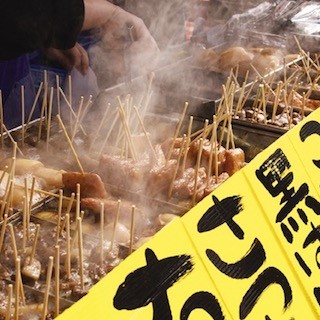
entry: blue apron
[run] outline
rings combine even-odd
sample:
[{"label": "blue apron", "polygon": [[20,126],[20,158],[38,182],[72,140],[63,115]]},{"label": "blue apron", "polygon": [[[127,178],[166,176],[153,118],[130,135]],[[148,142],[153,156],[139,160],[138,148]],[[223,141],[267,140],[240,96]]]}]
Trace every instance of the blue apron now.
[{"label": "blue apron", "polygon": [[[21,86],[24,85],[25,97],[25,120],[28,119],[35,97],[35,91],[32,77],[30,72],[30,68],[28,55],[25,54],[15,59],[4,61],[0,61],[0,88],[2,92],[4,118],[4,122],[8,129],[10,129],[18,126],[22,123],[21,90]],[[34,119],[39,117],[39,108],[37,107],[33,116]]]}]

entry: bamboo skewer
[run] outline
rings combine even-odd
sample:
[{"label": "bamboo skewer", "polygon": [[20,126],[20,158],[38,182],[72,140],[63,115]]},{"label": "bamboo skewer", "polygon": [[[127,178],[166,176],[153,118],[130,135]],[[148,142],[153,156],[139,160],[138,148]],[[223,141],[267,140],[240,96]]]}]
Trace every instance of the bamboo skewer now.
[{"label": "bamboo skewer", "polygon": [[60,311],[60,249],[59,245],[56,245],[55,248],[55,253],[54,257],[55,265],[55,306],[55,317],[57,317],[59,315]]},{"label": "bamboo skewer", "polygon": [[27,201],[25,195],[23,198],[23,228],[22,245],[22,249],[24,254],[26,251],[26,247],[27,233],[26,235],[27,227]]},{"label": "bamboo skewer", "polygon": [[[70,105],[70,110],[73,110],[72,105],[73,105],[72,92],[72,78],[70,74],[68,76],[68,86],[69,100],[65,99],[67,103],[67,101],[68,101]],[[70,123],[69,121],[71,128],[72,126],[72,116],[70,113]]]},{"label": "bamboo skewer", "polygon": [[15,306],[14,319],[17,320],[19,319],[19,315],[20,295],[20,278],[18,274],[20,272],[21,264],[20,258],[16,257],[15,260],[15,270],[16,274],[15,281]]},{"label": "bamboo skewer", "polygon": [[21,141],[22,147],[24,147],[25,135],[25,94],[24,87],[25,86],[21,85],[21,116],[22,122],[21,126],[22,126],[21,132],[22,138],[21,136]]},{"label": "bamboo skewer", "polygon": [[35,256],[36,250],[37,245],[39,236],[40,228],[40,224],[36,224],[35,234],[33,243],[30,255],[29,264],[30,265],[31,265]]},{"label": "bamboo skewer", "polygon": [[213,116],[213,124],[212,135],[210,141],[210,153],[208,165],[208,170],[207,183],[208,185],[211,177],[212,168],[213,156],[213,152],[216,152],[217,146],[216,148],[217,138],[217,129],[216,116]]},{"label": "bamboo skewer", "polygon": [[29,207],[28,211],[30,214],[32,207],[33,203],[33,199],[35,188],[35,184],[36,180],[34,176],[32,178],[32,182],[30,190],[29,203]]},{"label": "bamboo skewer", "polygon": [[[4,123],[3,122],[2,126],[9,138],[13,144],[13,145],[17,143],[14,139]],[[25,156],[24,155],[20,148],[17,145],[17,150],[21,156]]]},{"label": "bamboo skewer", "polygon": [[195,175],[194,190],[192,198],[192,205],[194,206],[196,202],[196,197],[198,186],[198,174],[200,166],[201,159],[203,146],[203,138],[200,138],[200,143],[199,150],[197,156],[197,160],[195,170]]},{"label": "bamboo skewer", "polygon": [[59,196],[58,213],[57,220],[56,241],[56,245],[58,245],[59,237],[61,233],[61,218],[62,214],[63,196],[63,191],[61,188],[59,191]]},{"label": "bamboo skewer", "polygon": [[36,96],[35,98],[31,109],[25,126],[25,133],[26,133],[30,122],[31,122],[32,117],[38,102],[43,85],[43,82],[41,82],[37,91]]},{"label": "bamboo skewer", "polygon": [[174,135],[172,144],[171,145],[168,153],[166,158],[167,162],[170,160],[174,147],[175,142],[178,136],[181,129],[182,124],[185,117],[188,106],[189,105],[188,102],[185,102],[184,108],[181,116],[177,127]]},{"label": "bamboo skewer", "polygon": [[66,265],[67,279],[70,279],[71,273],[71,252],[70,233],[70,217],[68,212],[65,216],[66,226]]},{"label": "bamboo skewer", "polygon": [[8,300],[7,307],[6,316],[5,320],[11,320],[12,305],[13,297],[13,284],[9,284],[8,287]]},{"label": "bamboo skewer", "polygon": [[281,83],[278,83],[277,85],[275,99],[274,97],[274,102],[272,110],[272,116],[271,120],[273,124],[275,121],[276,112],[277,110],[280,98]]},{"label": "bamboo skewer", "polygon": [[[71,118],[72,120],[72,115],[73,115],[75,119],[77,116],[75,112],[72,107],[72,106],[69,102],[61,88],[59,86],[59,91],[61,95],[64,99],[67,105],[70,110],[70,126],[72,122],[72,121]],[[80,123],[80,129],[85,136],[87,136],[87,134],[82,125]]]},{"label": "bamboo skewer", "polygon": [[44,82],[44,92],[41,109],[40,114],[40,119],[38,133],[38,142],[40,142],[42,134],[42,130],[43,122],[44,115],[47,101],[47,96],[48,86],[46,78],[46,70],[44,73],[45,77]]},{"label": "bamboo skewer", "polygon": [[84,174],[84,171],[79,159],[79,158],[75,150],[71,141],[64,125],[59,115],[57,115],[57,118],[62,129],[68,142],[72,152],[79,167],[82,174]]},{"label": "bamboo skewer", "polygon": [[187,158],[188,153],[191,140],[191,136],[193,121],[193,116],[190,116],[189,121],[188,129],[187,131],[186,144],[184,156],[182,166],[182,170],[181,168],[182,174],[185,170]]},{"label": "bamboo skewer", "polygon": [[1,255],[3,244],[4,239],[7,223],[8,219],[8,215],[4,215],[4,219],[1,227],[0,240],[0,253]]},{"label": "bamboo skewer", "polygon": [[[175,181],[180,167],[180,163],[182,155],[185,149],[185,145],[187,141],[186,135],[184,134],[183,138],[179,152],[177,162],[175,169],[170,185],[168,194],[168,198],[170,199],[172,195],[173,190],[174,182]],[[183,173],[185,171],[182,171],[182,175]]]},{"label": "bamboo skewer", "polygon": [[50,90],[49,105],[49,109],[47,117],[47,127],[46,142],[46,146],[48,152],[49,146],[50,135],[51,129],[51,120],[52,116],[53,98],[53,87],[51,87]]},{"label": "bamboo skewer", "polygon": [[57,105],[57,112],[61,117],[61,110],[60,95],[59,89],[60,85],[60,79],[58,73],[56,76],[56,89]]},{"label": "bamboo skewer", "polygon": [[80,185],[78,182],[76,185],[76,218],[80,217]]},{"label": "bamboo skewer", "polygon": [[104,204],[105,203],[101,202],[100,215],[100,267],[103,268],[104,252]]},{"label": "bamboo skewer", "polygon": [[100,132],[104,125],[105,125],[107,117],[108,117],[111,105],[109,102],[108,104],[101,120],[97,130],[91,141],[89,151],[90,153],[92,150],[93,146],[95,146],[95,143],[97,139],[100,135]]},{"label": "bamboo skewer", "polygon": [[119,112],[122,123],[126,137],[131,155],[134,161],[137,161],[137,157],[134,145],[132,139],[129,127],[127,122],[126,119],[125,113],[121,102],[119,97],[118,96],[119,104]]},{"label": "bamboo skewer", "polygon": [[42,314],[42,320],[45,320],[48,312],[48,308],[49,296],[51,280],[53,268],[53,257],[51,256],[50,255],[47,270],[46,282],[46,286],[44,296],[44,300]]},{"label": "bamboo skewer", "polygon": [[82,110],[84,99],[83,95],[82,97],[81,95],[78,109],[78,113],[77,114],[75,123],[71,137],[71,141],[73,142],[76,134],[77,132],[78,127],[80,120],[80,118]]},{"label": "bamboo skewer", "polygon": [[84,263],[83,246],[83,240],[82,225],[82,221],[81,217],[79,217],[77,218],[78,230],[78,241],[79,259],[79,267],[80,279],[81,289],[84,290],[84,268],[83,261]]},{"label": "bamboo skewer", "polygon": [[132,205],[131,217],[130,228],[130,236],[129,253],[131,254],[133,251],[134,233],[135,229],[135,205]]},{"label": "bamboo skewer", "polygon": [[118,199],[117,210],[115,217],[112,231],[111,246],[111,251],[113,250],[115,237],[116,229],[118,222],[120,214],[120,211],[121,201],[122,200]]},{"label": "bamboo skewer", "polygon": [[12,241],[12,247],[14,256],[14,260],[16,260],[18,257],[18,253],[16,241],[13,227],[11,223],[9,224],[8,225],[8,229],[9,227],[10,234]]},{"label": "bamboo skewer", "polygon": [[155,159],[156,159],[156,153],[149,136],[147,132],[142,119],[136,106],[134,106],[133,109],[134,109],[136,113],[141,127],[143,131],[148,143],[151,150]]},{"label": "bamboo skewer", "polygon": [[[108,141],[114,127],[119,118],[119,113],[117,113],[112,123],[106,136],[104,141],[103,142],[99,152],[99,157],[100,157],[104,149],[107,142]],[[116,144],[117,146],[117,143]]]}]

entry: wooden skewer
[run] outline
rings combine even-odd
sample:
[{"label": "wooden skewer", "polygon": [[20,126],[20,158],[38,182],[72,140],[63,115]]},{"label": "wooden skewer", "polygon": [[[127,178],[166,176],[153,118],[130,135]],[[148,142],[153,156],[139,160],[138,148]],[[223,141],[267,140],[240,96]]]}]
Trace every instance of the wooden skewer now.
[{"label": "wooden skewer", "polygon": [[59,315],[60,311],[60,248],[57,244],[55,247],[55,254],[54,258],[55,264],[55,317],[57,317]]},{"label": "wooden skewer", "polygon": [[40,230],[40,224],[36,224],[35,234],[33,243],[31,252],[29,261],[29,265],[31,265],[35,256],[37,244]]},{"label": "wooden skewer", "polygon": [[[70,74],[68,76],[68,86],[69,100],[65,99],[67,101],[68,101],[71,107],[70,111],[71,110],[72,110],[73,101],[72,96],[72,78]],[[70,127],[72,127],[72,116],[70,112]]]},{"label": "wooden skewer", "polygon": [[190,116],[189,120],[188,131],[187,129],[186,145],[182,166],[182,174],[185,170],[187,158],[188,153],[191,140],[191,136],[193,121],[193,116]]},{"label": "wooden skewer", "polygon": [[69,202],[67,207],[66,214],[70,214],[73,204],[75,197],[75,193],[71,193],[71,197],[69,198]]},{"label": "wooden skewer", "polygon": [[66,263],[67,279],[70,279],[71,273],[71,251],[70,232],[70,216],[68,212],[65,216],[66,226]]},{"label": "wooden skewer", "polygon": [[46,78],[46,69],[44,72],[44,92],[41,109],[40,114],[40,119],[38,131],[38,142],[40,142],[42,134],[43,118],[44,120],[45,109],[47,104],[47,100],[48,84]]},{"label": "wooden skewer", "polygon": [[83,250],[83,241],[82,224],[82,220],[79,216],[77,219],[78,229],[78,241],[79,259],[79,267],[80,279],[81,289],[84,290],[84,267],[83,263],[84,259]]},{"label": "wooden skewer", "polygon": [[186,113],[189,103],[187,102],[185,102],[184,108],[181,116],[177,127],[174,135],[172,144],[171,145],[168,153],[166,158],[167,162],[170,160],[172,153],[174,148],[175,142],[178,136],[181,129],[181,127],[183,123]]},{"label": "wooden skewer", "polygon": [[104,252],[104,204],[105,203],[101,202],[100,215],[100,267],[103,268]]},{"label": "wooden skewer", "polygon": [[98,137],[100,137],[101,134],[100,133],[101,130],[104,126],[106,122],[107,118],[108,117],[111,105],[109,102],[106,108],[100,123],[96,132],[92,139],[90,144],[89,153],[93,150],[92,149],[95,145],[95,143]]},{"label": "wooden skewer", "polygon": [[131,155],[134,161],[137,161],[137,157],[131,135],[129,127],[127,123],[126,118],[123,107],[122,107],[120,99],[119,100],[119,112],[122,123],[126,137]]},{"label": "wooden skewer", "polygon": [[35,98],[30,112],[25,126],[25,134],[27,131],[28,127],[33,115],[38,102],[43,85],[43,82],[41,82],[37,91],[36,97]]},{"label": "wooden skewer", "polygon": [[4,196],[2,200],[0,216],[2,217],[5,212],[5,209],[9,206],[8,199],[10,192],[10,191],[12,188],[13,181],[12,179],[8,179],[7,182]]},{"label": "wooden skewer", "polygon": [[59,89],[60,85],[60,78],[58,74],[56,76],[56,89],[57,105],[57,111],[60,116],[61,116],[61,110],[60,95]]},{"label": "wooden skewer", "polygon": [[76,218],[80,217],[80,185],[78,182],[76,185]]},{"label": "wooden skewer", "polygon": [[[100,157],[104,149],[106,144],[107,144],[107,140],[108,141],[113,129],[119,118],[119,113],[117,113],[112,123],[104,140],[101,146],[99,153],[99,157]],[[117,145],[117,142],[114,144]]]},{"label": "wooden skewer", "polygon": [[25,195],[23,198],[23,231],[22,244],[22,248],[24,254],[26,252],[26,248],[27,232],[27,201]]},{"label": "wooden skewer", "polygon": [[21,131],[22,137],[21,136],[22,142],[21,140],[22,147],[24,147],[25,135],[25,94],[24,87],[25,86],[21,85],[21,115],[22,127]]},{"label": "wooden skewer", "polygon": [[258,80],[258,78],[256,78],[252,83],[252,84],[248,90],[246,94],[245,98],[244,98],[239,110],[240,111],[242,110],[246,102],[250,96],[250,95]]},{"label": "wooden skewer", "polygon": [[302,119],[304,118],[305,108],[306,99],[306,95],[304,91],[303,93],[302,103],[301,112]]},{"label": "wooden skewer", "polygon": [[275,94],[275,93],[271,87],[270,86],[265,79],[265,77],[263,77],[255,67],[250,62],[250,65],[255,72],[259,77],[264,84],[270,91],[274,96]]},{"label": "wooden skewer", "polygon": [[50,135],[51,129],[51,120],[52,116],[53,100],[53,87],[51,87],[50,90],[49,105],[49,109],[47,117],[48,117],[47,122],[47,129],[46,142],[46,146],[48,152],[49,146]]},{"label": "wooden skewer", "polygon": [[0,253],[1,255],[3,244],[4,239],[7,223],[8,219],[8,215],[4,215],[4,219],[1,227],[0,240]]},{"label": "wooden skewer", "polygon": [[111,251],[113,250],[115,237],[116,229],[119,219],[120,213],[121,201],[122,200],[118,199],[117,210],[114,221],[112,232],[111,245],[110,249]]},{"label": "wooden skewer", "polygon": [[[61,88],[59,86],[59,91],[61,95],[64,99],[67,105],[70,110],[70,126],[72,122],[72,115],[73,115],[75,119],[77,116],[75,112],[72,107],[72,106],[69,102]],[[86,137],[87,135],[87,134],[82,125],[80,123],[80,126],[79,126],[82,132]]]},{"label": "wooden skewer", "polygon": [[33,175],[32,180],[30,191],[29,202],[29,207],[28,211],[30,214],[32,207],[33,203],[33,199],[35,187],[35,184],[36,180],[34,176]]},{"label": "wooden skewer", "polygon": [[8,225],[9,229],[11,238],[12,240],[12,247],[15,261],[18,257],[18,253],[16,241],[14,231],[14,229],[11,223],[9,224]]},{"label": "wooden skewer", "polygon": [[275,121],[276,112],[277,110],[280,98],[281,83],[278,83],[277,85],[275,99],[274,97],[274,102],[272,112],[272,117],[271,119],[273,124]]},{"label": "wooden skewer", "polygon": [[[3,128],[8,136],[12,143],[15,144],[17,143],[14,139],[4,123],[2,124]],[[25,156],[24,155],[20,148],[17,145],[17,150],[21,156]]]},{"label": "wooden skewer", "polygon": [[[35,188],[34,189],[34,193],[38,193],[53,197],[58,198],[59,198],[59,194],[58,194],[44,190],[39,189]],[[65,196],[63,196],[63,199],[65,200],[69,200],[72,198]],[[24,186],[19,185],[15,185],[15,188],[24,188]],[[28,188],[28,190],[31,190],[31,188]]]},{"label": "wooden skewer", "polygon": [[72,152],[79,167],[82,174],[84,174],[84,171],[79,159],[79,158],[71,141],[68,134],[66,129],[59,115],[57,115],[57,118],[62,129],[68,142]]},{"label": "wooden skewer", "polygon": [[218,146],[217,137],[217,123],[215,120],[214,125],[214,130],[216,133],[214,140],[215,149],[214,152],[215,165],[214,169],[215,175],[215,183],[218,183],[218,153],[220,145],[220,143]]},{"label": "wooden skewer", "polygon": [[11,320],[12,303],[13,299],[13,284],[9,284],[8,287],[8,298],[7,307],[6,316],[5,320]]},{"label": "wooden skewer", "polygon": [[208,185],[211,177],[212,167],[213,156],[213,152],[216,152],[216,147],[217,133],[217,129],[216,116],[213,116],[213,124],[212,135],[210,141],[210,153],[208,165],[208,170],[207,183]]},{"label": "wooden skewer", "polygon": [[129,253],[131,254],[133,251],[134,233],[135,227],[135,205],[132,205],[131,217],[130,228],[130,236]]},{"label": "wooden skewer", "polygon": [[197,160],[195,170],[195,175],[194,190],[192,198],[192,205],[194,206],[196,202],[196,197],[198,185],[198,174],[200,166],[201,159],[203,146],[203,138],[200,138],[200,143],[199,150],[197,156]]},{"label": "wooden skewer", "polygon": [[19,274],[21,267],[21,263],[20,258],[16,257],[15,260],[15,270],[16,274],[15,281],[15,306],[14,319],[17,320],[19,319],[19,315],[20,295],[20,278],[18,274]]},{"label": "wooden skewer", "polygon": [[3,129],[4,129],[3,108],[2,92],[0,89],[0,120],[1,128],[0,126],[1,142],[1,148],[5,147],[4,146],[4,137],[3,132],[4,134]]},{"label": "wooden skewer", "polygon": [[[66,210],[66,214],[69,214],[69,216],[74,202],[75,197],[75,193],[72,193],[70,199],[69,197],[69,202]],[[60,228],[60,237],[62,233],[62,232],[66,227],[66,218],[65,218],[62,223],[61,227]]]},{"label": "wooden skewer", "polygon": [[[175,181],[179,170],[181,158],[184,151],[184,149],[186,153],[185,146],[187,139],[185,133],[183,137],[183,138],[179,152],[179,153],[176,166],[175,169],[170,185],[168,194],[168,198],[170,199],[172,195],[173,190],[174,182]],[[183,172],[182,173],[183,175]]]},{"label": "wooden skewer", "polygon": [[62,214],[63,196],[63,191],[61,188],[59,191],[59,198],[58,211],[57,222],[56,239],[56,245],[58,245],[59,237],[61,233],[61,218]]},{"label": "wooden skewer", "polygon": [[50,255],[49,259],[47,271],[46,282],[46,286],[44,296],[44,300],[42,314],[42,320],[45,320],[48,312],[49,293],[50,291],[51,280],[53,268],[53,257],[51,256]]},{"label": "wooden skewer", "polygon": [[93,97],[92,95],[89,95],[89,98],[86,104],[80,117],[80,123],[81,125],[84,119],[87,114],[89,108],[92,104],[93,100],[92,101]]},{"label": "wooden skewer", "polygon": [[80,117],[82,110],[84,99],[83,95],[82,97],[81,95],[78,109],[78,113],[77,114],[75,123],[71,137],[71,141],[73,142],[76,134],[77,132],[78,126],[80,121]]},{"label": "wooden skewer", "polygon": [[148,143],[151,150],[153,154],[154,158],[156,158],[156,153],[149,136],[147,132],[142,119],[136,106],[133,106],[133,110],[134,109],[136,113],[141,127],[143,131]]}]

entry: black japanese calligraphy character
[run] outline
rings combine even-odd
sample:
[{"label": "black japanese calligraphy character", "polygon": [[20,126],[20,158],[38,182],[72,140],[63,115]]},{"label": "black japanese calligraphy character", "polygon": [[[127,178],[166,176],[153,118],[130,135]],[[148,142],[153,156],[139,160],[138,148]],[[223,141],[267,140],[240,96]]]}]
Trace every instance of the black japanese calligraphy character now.
[{"label": "black japanese calligraphy character", "polygon": [[293,217],[289,217],[288,220],[289,223],[291,227],[295,232],[299,231],[299,226],[295,219]]},{"label": "black japanese calligraphy character", "polygon": [[[306,142],[304,141],[309,137],[314,134],[320,135],[320,126],[319,122],[312,120],[303,125],[300,131],[300,138],[302,142]],[[314,165],[320,168],[320,160],[313,160]]]},{"label": "black japanese calligraphy character", "polygon": [[317,300],[317,301],[320,306],[320,287],[316,287],[315,289],[314,287],[314,295]]},{"label": "black japanese calligraphy character", "polygon": [[244,233],[240,226],[232,218],[243,210],[241,202],[241,196],[236,196],[228,197],[220,201],[218,198],[213,195],[212,194],[212,198],[215,204],[207,210],[199,221],[197,228],[199,233],[210,231],[227,222],[227,224],[236,237],[240,239],[244,239]]},{"label": "black japanese calligraphy character", "polygon": [[318,215],[320,215],[320,202],[318,202],[315,198],[311,196],[307,196],[305,201],[306,205],[310,208]]},{"label": "black japanese calligraphy character", "polygon": [[287,241],[291,244],[293,243],[293,235],[289,228],[288,228],[286,224],[282,223],[280,224],[281,230],[282,232]]},{"label": "black japanese calligraphy character", "polygon": [[300,138],[303,143],[308,137],[309,137],[314,134],[320,135],[320,126],[319,122],[313,120],[304,124],[300,130]]},{"label": "black japanese calligraphy character", "polygon": [[320,263],[318,257],[320,253],[320,247],[318,247],[316,253],[316,257],[315,257],[318,268],[320,269]]},{"label": "black japanese calligraphy character", "polygon": [[286,200],[286,204],[282,207],[277,215],[276,221],[277,223],[283,221],[287,216],[298,204],[301,201],[305,198],[309,191],[309,188],[307,184],[303,183],[300,187],[296,193],[294,193],[294,189],[292,188],[289,190],[284,190],[285,197],[281,199],[281,203],[282,203]]},{"label": "black japanese calligraphy character", "polygon": [[320,241],[320,226],[315,227],[313,223],[311,221],[312,230],[308,235],[305,240],[303,246],[304,249],[310,245],[312,243],[313,243],[318,240]]},{"label": "black japanese calligraphy character", "polygon": [[271,285],[275,284],[279,284],[283,291],[285,299],[284,304],[284,310],[288,308],[288,307],[292,301],[292,290],[288,281],[284,274],[278,269],[273,267],[269,267],[259,275],[257,279],[249,289],[244,296],[240,305],[239,315],[241,320],[245,319],[250,313],[258,301],[263,292]]},{"label": "black japanese calligraphy character", "polygon": [[206,252],[207,256],[216,268],[223,273],[228,276],[235,279],[241,279],[248,278],[254,274],[262,265],[266,258],[265,251],[261,243],[258,239],[255,239],[250,249],[244,257],[239,261],[233,264],[229,264],[221,260],[221,259],[213,250],[207,249]]},{"label": "black japanese calligraphy character", "polygon": [[304,210],[299,208],[298,210],[297,208],[297,211],[301,220],[302,220],[305,225],[307,225],[308,221],[308,217],[305,212]]},{"label": "black japanese calligraphy character", "polygon": [[312,273],[311,269],[308,266],[301,256],[298,252],[295,252],[295,257],[297,260],[299,264],[303,270],[306,274],[306,275],[310,277]]},{"label": "black japanese calligraphy character", "polygon": [[208,292],[198,292],[194,294],[185,302],[185,303],[181,311],[180,318],[182,320],[187,320],[194,309],[201,309],[205,311],[215,320],[224,320],[225,318],[223,314],[219,303],[215,296]]},{"label": "black japanese calligraphy character", "polygon": [[119,310],[125,309],[128,310],[132,310],[146,306],[151,302],[153,306],[153,320],[172,320],[172,316],[167,293],[167,290],[193,269],[193,265],[191,261],[191,257],[187,255],[176,256],[165,258],[160,261],[151,249],[147,248],[145,252],[147,265],[134,271],[127,276],[125,280],[119,287],[113,301],[114,307]]},{"label": "black japanese calligraphy character", "polygon": [[[256,172],[256,175],[259,180],[265,187],[272,196],[275,197],[281,193],[285,189],[289,186],[293,179],[293,174],[291,173],[287,174],[284,178],[281,177],[285,170],[290,168],[291,166],[287,158],[281,149],[277,149],[260,167]],[[275,181],[277,183],[274,185]]]}]

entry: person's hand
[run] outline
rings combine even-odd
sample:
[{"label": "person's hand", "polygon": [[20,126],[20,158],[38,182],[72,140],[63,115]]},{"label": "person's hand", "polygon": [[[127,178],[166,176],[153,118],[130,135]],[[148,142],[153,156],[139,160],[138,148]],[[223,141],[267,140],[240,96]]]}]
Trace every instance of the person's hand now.
[{"label": "person's hand", "polygon": [[87,73],[89,66],[89,60],[88,55],[85,49],[77,42],[74,47],[70,49],[64,50],[52,48],[45,49],[45,53],[50,59],[58,61],[63,67],[69,71],[74,67],[82,74],[84,75]]},{"label": "person's hand", "polygon": [[118,7],[117,7],[110,19],[103,25],[102,32],[102,40],[105,47],[111,50],[125,50],[125,53],[129,53],[131,62],[135,69],[143,69],[147,72],[151,71],[155,68],[159,54],[159,49],[157,44],[144,23],[143,20]]}]

